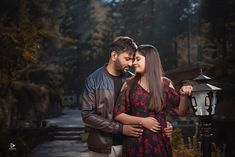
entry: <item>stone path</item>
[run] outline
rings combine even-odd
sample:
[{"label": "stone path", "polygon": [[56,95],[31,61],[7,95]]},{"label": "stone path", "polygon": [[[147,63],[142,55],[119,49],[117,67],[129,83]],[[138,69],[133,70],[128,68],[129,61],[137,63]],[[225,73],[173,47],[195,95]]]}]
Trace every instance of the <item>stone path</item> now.
[{"label": "stone path", "polygon": [[86,143],[80,141],[76,141],[68,140],[69,141],[61,140],[56,140],[48,142],[47,142],[36,147],[34,151],[31,156],[32,157],[77,157],[81,156],[81,154],[85,155],[87,150],[87,146]]},{"label": "stone path", "polygon": [[64,109],[63,111],[63,115],[59,117],[49,119],[45,120],[47,121],[47,125],[49,126],[66,127],[84,127],[84,123],[83,123],[81,115],[81,111],[77,109]]},{"label": "stone path", "polygon": [[[55,140],[50,141],[46,141],[46,142],[39,145],[34,149],[31,155],[31,157],[77,157],[81,156],[85,157],[89,157],[87,151],[88,151],[86,142],[83,142],[80,140],[81,138],[70,139],[65,137],[60,140],[58,139],[61,139],[57,137],[53,139]],[[47,125],[50,126],[54,126],[65,129],[68,129],[63,132],[62,133],[64,137],[65,135],[63,134],[70,134],[71,132],[71,136],[74,136],[74,128],[79,128],[84,127],[84,125],[82,121],[80,110],[74,109],[75,110],[67,109],[63,110],[64,115],[57,118],[49,119],[47,121]],[[73,131],[69,131],[69,128],[73,129]],[[59,129],[58,133],[61,133],[61,129],[60,131]]]}]

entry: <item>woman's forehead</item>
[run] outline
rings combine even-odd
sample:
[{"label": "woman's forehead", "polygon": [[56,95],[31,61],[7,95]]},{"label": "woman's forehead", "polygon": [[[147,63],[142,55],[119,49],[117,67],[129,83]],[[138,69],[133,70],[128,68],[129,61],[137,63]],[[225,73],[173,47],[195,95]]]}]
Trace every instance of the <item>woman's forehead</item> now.
[{"label": "woman's forehead", "polygon": [[138,56],[143,56],[143,54],[141,52],[137,51],[135,57]]}]

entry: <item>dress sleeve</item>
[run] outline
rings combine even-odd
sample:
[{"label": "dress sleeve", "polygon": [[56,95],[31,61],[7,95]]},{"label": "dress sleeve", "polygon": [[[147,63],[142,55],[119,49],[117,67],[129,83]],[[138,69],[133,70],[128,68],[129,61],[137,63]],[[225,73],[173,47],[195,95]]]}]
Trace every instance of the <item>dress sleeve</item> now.
[{"label": "dress sleeve", "polygon": [[114,117],[118,116],[119,114],[124,113],[130,114],[130,106],[129,93],[127,89],[127,85],[125,84],[124,84],[118,97],[114,106]]},{"label": "dress sleeve", "polygon": [[173,85],[171,80],[165,78],[164,81],[164,93],[166,104],[167,111],[172,115],[175,115],[176,114],[174,110],[174,108],[178,107],[178,106],[180,102],[180,96],[175,89]]}]

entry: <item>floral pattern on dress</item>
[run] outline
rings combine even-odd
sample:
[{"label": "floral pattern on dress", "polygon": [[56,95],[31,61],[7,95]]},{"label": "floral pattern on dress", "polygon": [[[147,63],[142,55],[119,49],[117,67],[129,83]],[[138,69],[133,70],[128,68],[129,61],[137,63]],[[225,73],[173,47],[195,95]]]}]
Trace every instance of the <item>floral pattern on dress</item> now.
[{"label": "floral pattern on dress", "polygon": [[125,157],[172,157],[172,151],[171,147],[170,140],[166,135],[163,128],[165,128],[167,124],[166,123],[166,117],[167,113],[174,114],[174,107],[178,106],[179,102],[179,95],[174,89],[169,86],[171,82],[169,79],[164,78],[163,81],[162,86],[164,94],[164,99],[165,107],[161,111],[157,112],[148,109],[149,97],[149,93],[137,83],[133,85],[133,88],[127,93],[123,92],[120,94],[114,107],[114,117],[122,113],[126,113],[130,115],[141,117],[148,117],[150,116],[156,118],[160,124],[162,129],[156,132],[153,132],[143,127],[144,132],[141,136],[137,137],[133,137],[125,136],[123,144],[123,151],[122,156]]}]

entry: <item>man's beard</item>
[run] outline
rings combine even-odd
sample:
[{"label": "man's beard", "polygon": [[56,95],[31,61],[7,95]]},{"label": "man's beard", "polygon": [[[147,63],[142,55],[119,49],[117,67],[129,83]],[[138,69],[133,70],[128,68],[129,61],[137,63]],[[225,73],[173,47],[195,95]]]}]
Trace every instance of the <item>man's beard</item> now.
[{"label": "man's beard", "polygon": [[122,73],[125,72],[124,66],[121,64],[119,59],[117,57],[117,60],[115,62],[115,68],[118,72]]}]

